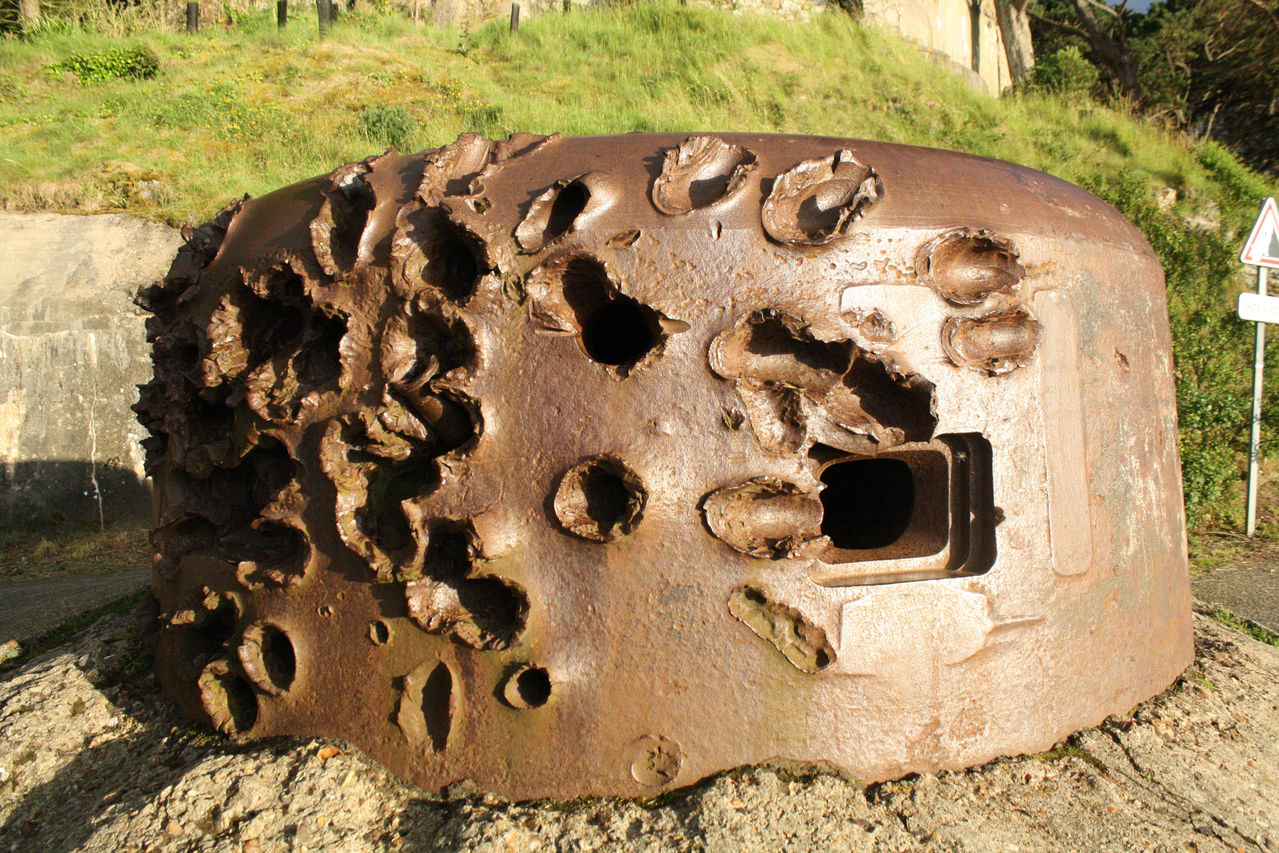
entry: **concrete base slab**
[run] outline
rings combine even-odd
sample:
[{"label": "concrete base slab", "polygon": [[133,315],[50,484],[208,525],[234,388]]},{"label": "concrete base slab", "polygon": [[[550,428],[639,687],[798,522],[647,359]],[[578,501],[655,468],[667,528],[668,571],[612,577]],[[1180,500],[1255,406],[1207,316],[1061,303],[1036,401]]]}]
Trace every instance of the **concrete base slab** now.
[{"label": "concrete base slab", "polygon": [[126,849],[422,851],[575,850],[644,851],[832,850],[1251,851],[1279,848],[1279,651],[1202,616],[1195,618],[1197,660],[1170,690],[1099,727],[1082,731],[1050,753],[997,760],[983,767],[867,786],[820,768],[773,766],[738,769],[655,800],[600,798],[567,802],[503,803],[458,783],[442,795],[405,786],[349,744],[310,738],[240,744],[178,726],[179,716],[136,662],[143,648],[128,636],[129,619],[113,615],[73,641],[0,676],[0,850],[116,851]]}]

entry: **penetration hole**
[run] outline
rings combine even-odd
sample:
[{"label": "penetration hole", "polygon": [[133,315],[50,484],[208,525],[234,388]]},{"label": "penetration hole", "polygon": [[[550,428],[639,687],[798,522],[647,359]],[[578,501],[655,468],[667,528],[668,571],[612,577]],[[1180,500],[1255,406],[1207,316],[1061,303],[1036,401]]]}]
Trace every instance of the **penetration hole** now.
[{"label": "penetration hole", "polygon": [[200,676],[200,694],[203,707],[214,727],[225,734],[234,735],[250,731],[257,722],[259,711],[258,699],[249,681],[243,677],[228,671],[224,662],[215,662]]},{"label": "penetration hole", "polygon": [[539,707],[545,704],[551,694],[551,683],[547,672],[544,668],[534,667],[523,671],[516,677],[516,688],[519,695],[528,707]]},{"label": "penetration hole", "polygon": [[[760,313],[749,318],[748,335],[741,342],[733,341],[731,346],[742,353],[739,358],[748,369],[756,363],[762,366],[770,363],[784,365],[785,370],[791,363],[812,370],[841,374],[848,370],[853,346],[847,341],[828,342],[816,339],[805,329],[797,329],[793,322],[775,313]],[[801,374],[796,373],[792,376],[770,375],[766,378],[771,381],[798,380]]]},{"label": "penetration hole", "polygon": [[574,181],[563,188],[558,194],[551,208],[544,234],[544,243],[549,243],[557,239],[569,230],[578,216],[582,213],[590,199],[590,189],[580,181]]},{"label": "penetration hole", "polygon": [[340,354],[340,343],[347,330],[346,321],[340,317],[328,317],[318,312],[312,318],[313,327],[305,344],[298,357],[298,379],[305,386],[315,388],[331,385],[338,379],[341,367]]},{"label": "penetration hole", "polygon": [[209,549],[213,546],[217,536],[217,528],[211,521],[195,515],[155,530],[149,539],[156,550],[155,558],[155,566],[162,576],[171,577],[177,572],[182,557],[191,552]]},{"label": "penetration hole", "polygon": [[555,495],[553,504],[556,517],[569,532],[593,541],[608,542],[630,533],[639,523],[646,498],[646,493],[637,475],[621,462],[610,458],[597,458],[574,466],[563,477]]},{"label": "penetration hole", "polygon": [[474,292],[484,269],[480,261],[481,249],[476,240],[458,226],[441,217],[436,222],[424,246],[428,260],[423,272],[426,282],[444,293],[450,300],[460,303],[465,302]]},{"label": "penetration hole", "polygon": [[259,520],[252,525],[247,525],[228,532],[221,539],[218,550],[221,556],[231,562],[251,561],[285,569],[298,569],[308,556],[306,541],[302,533],[295,528],[281,522],[266,520]]},{"label": "penetration hole", "polygon": [[414,366],[400,380],[409,385],[421,378],[432,358],[436,361],[438,372],[444,374],[456,368],[471,364],[476,359],[476,348],[474,340],[464,322],[459,319],[448,319],[423,313],[414,315],[409,319],[408,331],[414,342],[415,354]]},{"label": "penetration hole", "polygon": [[601,467],[589,469],[581,482],[586,505],[586,514],[602,529],[610,529],[620,522],[627,510],[631,499],[630,493],[620,476]]},{"label": "penetration hole", "polygon": [[436,523],[431,526],[428,537],[424,563],[425,573],[434,580],[457,583],[468,575],[471,569],[471,553],[470,538],[465,527],[461,525],[446,523]]},{"label": "penetration hole", "polygon": [[482,433],[478,404],[455,392],[447,392],[413,400],[413,407],[430,428],[434,435],[432,450],[433,455],[441,455],[461,447]]},{"label": "penetration hole", "polygon": [[243,329],[242,333],[244,345],[247,351],[247,367],[252,369],[265,362],[278,353],[297,349],[306,324],[303,314],[296,308],[271,299],[266,299],[246,290],[241,296],[240,315]]},{"label": "penetration hole", "polygon": [[235,473],[248,481],[252,512],[256,517],[292,482],[296,473],[296,466],[284,445],[269,438],[264,438],[262,443],[250,452]]},{"label": "penetration hole", "polygon": [[333,228],[330,238],[330,250],[337,265],[345,269],[352,267],[358,259],[360,243],[370,215],[376,202],[372,188],[361,176],[339,187],[332,201]]},{"label": "penetration hole", "polygon": [[262,658],[267,676],[271,683],[281,690],[287,690],[292,684],[296,675],[296,655],[291,641],[283,631],[273,626],[266,626],[261,640]]},{"label": "penetration hole", "polygon": [[422,693],[422,710],[428,736],[435,751],[439,752],[445,750],[451,726],[452,702],[452,677],[447,667],[441,662],[434,669],[425,682]]},{"label": "penetration hole", "polygon": [[403,511],[402,501],[418,496],[438,483],[440,477],[433,463],[423,460],[417,461],[411,460],[399,465],[375,468],[370,477],[369,498],[367,504],[356,512],[357,519],[365,533],[387,554],[396,553],[413,546],[413,531]]},{"label": "penetration hole", "polygon": [[249,683],[243,678],[236,676],[228,676],[223,683],[226,693],[228,709],[231,720],[230,730],[237,733],[248,731],[254,726],[257,720],[259,708],[257,697]]},{"label": "penetration hole", "polygon": [[623,298],[619,298],[605,304],[589,314],[585,319],[582,330],[582,341],[588,355],[594,360],[603,364],[614,366],[637,361],[657,343],[657,335],[651,327],[637,302]]},{"label": "penetration hole", "polygon": [[529,607],[527,597],[520,588],[495,577],[480,577],[461,581],[456,588],[459,603],[482,637],[489,638],[487,645],[493,648],[504,648],[510,646],[525,626]]},{"label": "penetration hole", "polygon": [[890,424],[901,429],[907,441],[922,441],[930,438],[938,421],[933,409],[934,388],[929,382],[917,380],[911,381],[893,376],[885,363],[868,357],[857,357],[844,377],[844,384],[855,392],[865,413],[881,423]]},{"label": "penetration hole", "polygon": [[273,625],[259,622],[245,628],[241,642],[236,651],[243,673],[253,685],[266,694],[277,696],[288,690],[292,685],[296,676],[297,662],[295,651],[291,640],[283,630]]},{"label": "penetration hole", "polygon": [[521,710],[542,707],[549,700],[552,690],[552,686],[547,670],[541,667],[523,666],[512,673],[503,687],[502,698],[510,706]]},{"label": "penetration hole", "polygon": [[370,622],[369,631],[370,640],[376,645],[384,645],[389,641],[390,633],[390,628],[384,621],[378,620]]},{"label": "penetration hole", "polygon": [[210,402],[200,397],[194,397],[187,412],[186,422],[192,439],[190,444],[201,446],[210,445],[226,440],[227,436],[234,434],[235,422],[235,411],[226,405]]},{"label": "penetration hole", "polygon": [[196,624],[182,630],[182,655],[191,661],[194,674],[198,673],[210,660],[225,653],[228,644],[236,630],[237,616],[235,605],[229,600],[224,600],[212,611],[198,612]]},{"label": "penetration hole", "polygon": [[600,263],[590,258],[574,258],[565,266],[562,278],[564,296],[575,315],[580,331],[582,348],[593,361],[610,366],[625,366],[637,362],[661,341],[661,328],[658,312],[618,292]]},{"label": "penetration hole", "polygon": [[869,550],[887,547],[897,541],[909,527],[915,503],[915,484],[911,469],[905,462],[897,459],[857,459],[832,465],[823,472],[821,479],[826,486],[819,496],[824,510],[821,531],[837,548],[853,550]]}]

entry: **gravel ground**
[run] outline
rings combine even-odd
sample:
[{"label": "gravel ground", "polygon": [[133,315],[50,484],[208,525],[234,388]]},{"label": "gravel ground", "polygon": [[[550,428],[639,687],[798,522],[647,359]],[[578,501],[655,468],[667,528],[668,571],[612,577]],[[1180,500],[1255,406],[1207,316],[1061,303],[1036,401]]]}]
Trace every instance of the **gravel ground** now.
[{"label": "gravel ground", "polygon": [[406,787],[356,750],[337,741],[290,739],[237,745],[188,726],[156,691],[147,654],[128,616],[103,618],[73,642],[0,674],[0,851],[377,851],[939,850],[957,851],[1152,850],[1279,850],[1279,651],[1200,616],[1196,618],[1197,662],[1170,690],[1122,717],[1077,734],[1049,754],[1000,760],[976,769],[867,786],[820,768],[775,766],[740,769],[651,801],[602,799],[514,804],[498,801],[460,784],[438,795]]}]

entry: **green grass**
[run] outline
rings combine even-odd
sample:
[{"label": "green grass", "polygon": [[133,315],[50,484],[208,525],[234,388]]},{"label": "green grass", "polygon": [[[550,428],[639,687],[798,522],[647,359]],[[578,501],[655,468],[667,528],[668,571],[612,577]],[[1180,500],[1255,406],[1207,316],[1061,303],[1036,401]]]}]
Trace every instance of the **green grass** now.
[{"label": "green grass", "polygon": [[122,524],[108,528],[65,526],[37,531],[15,530],[0,532],[0,580],[73,574],[100,574],[149,568],[151,552],[145,527]]},{"label": "green grass", "polygon": [[[576,134],[698,130],[780,132],[857,137],[954,149],[1023,164],[1084,185],[1115,205],[1145,232],[1166,268],[1174,341],[1188,518],[1198,528],[1240,527],[1250,391],[1246,326],[1234,316],[1233,297],[1249,284],[1234,256],[1261,194],[1274,193],[1275,183],[1245,168],[1224,147],[1194,142],[1077,94],[1027,92],[1002,99],[980,94],[907,43],[833,12],[796,22],[664,1],[599,7],[529,19],[513,37],[500,20],[473,31],[420,27],[392,14],[350,13],[320,42],[312,20],[300,17],[280,33],[268,12],[237,15],[235,27],[209,27],[197,36],[157,30],[120,38],[54,26],[25,40],[0,41],[0,206],[79,211],[121,210],[170,223],[201,222],[244,192],[257,195],[375,153],[393,141],[406,151],[439,146],[472,129],[493,137],[517,131]],[[71,59],[134,49],[149,51],[160,59],[155,77],[104,79],[90,84],[55,68]],[[1170,186],[1178,195],[1171,210],[1157,208],[1152,194]],[[1267,403],[1269,431],[1279,430],[1279,387]],[[1269,358],[1279,368],[1279,344]]]},{"label": "green grass", "polygon": [[1215,606],[1210,606],[1201,611],[1205,615],[1224,625],[1239,631],[1263,643],[1279,647],[1279,636],[1263,626],[1223,608]]},{"label": "green grass", "polygon": [[1026,757],[1044,763],[1052,763],[1071,757],[1076,758],[1103,772],[1107,769],[1102,761],[1079,745],[1078,740],[1078,735],[1072,735],[1068,740],[1063,741],[1047,752],[1031,753]]},{"label": "green grass", "polygon": [[1208,676],[1198,669],[1198,665],[1192,665],[1184,674],[1184,678],[1198,685],[1211,692],[1216,693],[1220,693],[1220,687]]},{"label": "green grass", "polygon": [[[197,36],[157,31],[123,39],[57,29],[27,40],[0,43],[0,201],[11,207],[93,210],[123,209],[173,223],[202,219],[243,192],[258,194],[376,152],[360,116],[377,106],[402,107],[414,121],[402,143],[410,149],[442,145],[468,129],[495,136],[517,131],[581,134],[707,129],[840,135],[945,147],[1022,163],[1078,182],[1129,168],[1142,179],[1189,193],[1188,205],[1227,192],[1182,140],[1090,102],[1037,95],[1000,99],[979,95],[907,44],[832,13],[802,23],[654,2],[533,18],[512,38],[499,22],[476,30],[420,28],[396,17],[348,15],[322,43],[304,19],[279,34],[264,12],[237,28],[212,30]],[[160,58],[159,73],[151,79],[110,79],[81,85],[72,73],[50,70],[73,56],[147,47]],[[161,181],[162,194],[137,192],[142,179]]]}]

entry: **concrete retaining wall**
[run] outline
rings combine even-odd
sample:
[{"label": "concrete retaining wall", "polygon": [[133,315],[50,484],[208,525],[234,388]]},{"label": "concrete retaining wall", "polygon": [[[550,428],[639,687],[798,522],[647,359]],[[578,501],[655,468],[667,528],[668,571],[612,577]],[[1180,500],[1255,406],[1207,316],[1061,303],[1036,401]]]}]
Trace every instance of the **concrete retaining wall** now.
[{"label": "concrete retaining wall", "polygon": [[70,520],[146,516],[150,512],[139,441],[146,435],[129,409],[137,398],[136,385],[147,380],[151,372],[142,312],[131,303],[137,287],[163,277],[182,239],[176,230],[119,215],[75,216],[0,212],[0,527],[41,526]]}]

